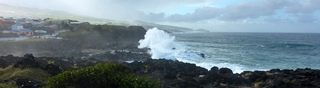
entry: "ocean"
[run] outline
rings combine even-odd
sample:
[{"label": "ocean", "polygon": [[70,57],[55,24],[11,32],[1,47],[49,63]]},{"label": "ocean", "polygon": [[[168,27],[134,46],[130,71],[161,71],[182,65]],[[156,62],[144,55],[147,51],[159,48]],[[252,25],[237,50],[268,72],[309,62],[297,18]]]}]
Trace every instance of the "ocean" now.
[{"label": "ocean", "polygon": [[[288,69],[305,68],[320,69],[320,34],[314,33],[217,33],[213,32],[197,33],[183,33],[169,34],[155,28],[149,30],[145,36],[145,39],[140,41],[140,45],[139,48],[150,48],[150,54],[152,54],[152,58],[157,59],[162,58],[176,60],[189,63],[193,63],[199,66],[209,69],[214,66],[220,67],[225,67],[229,68],[235,72],[238,73],[245,71],[263,70],[263,71],[271,69]],[[204,58],[201,54],[205,55]]]}]

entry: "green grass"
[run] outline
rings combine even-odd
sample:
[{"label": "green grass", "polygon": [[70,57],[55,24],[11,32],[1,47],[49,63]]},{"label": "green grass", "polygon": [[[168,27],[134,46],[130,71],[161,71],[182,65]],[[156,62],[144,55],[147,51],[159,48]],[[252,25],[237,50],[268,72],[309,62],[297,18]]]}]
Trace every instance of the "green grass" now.
[{"label": "green grass", "polygon": [[44,42],[49,40],[46,39],[25,39],[27,40],[16,41],[12,41],[17,43],[26,42]]},{"label": "green grass", "polygon": [[99,64],[95,66],[88,67],[75,70],[71,71],[66,71],[56,76],[49,79],[47,88],[159,88],[161,84],[157,81],[148,78],[135,76],[136,75],[130,74],[129,68],[121,64],[107,63],[105,64]]},{"label": "green grass", "polygon": [[9,66],[5,68],[4,69],[0,68],[0,80],[14,80],[18,78],[22,78],[31,79],[39,82],[46,83],[46,82],[51,75],[48,74],[44,71],[40,69],[31,68],[27,69],[14,68],[11,64],[10,66]]},{"label": "green grass", "polygon": [[0,83],[0,88],[19,88],[19,86],[18,86],[13,83],[5,84],[7,83]]}]

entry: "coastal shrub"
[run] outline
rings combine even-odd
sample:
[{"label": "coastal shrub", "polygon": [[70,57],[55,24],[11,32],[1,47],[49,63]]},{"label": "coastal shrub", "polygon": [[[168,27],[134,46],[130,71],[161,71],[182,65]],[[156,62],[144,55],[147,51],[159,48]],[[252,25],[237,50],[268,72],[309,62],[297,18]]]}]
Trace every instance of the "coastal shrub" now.
[{"label": "coastal shrub", "polygon": [[0,83],[0,88],[19,88],[19,86],[12,83]]},{"label": "coastal shrub", "polygon": [[48,74],[44,71],[40,69],[30,68],[27,69],[15,68],[11,65],[5,68],[4,69],[0,68],[0,80],[14,80],[18,78],[30,79],[40,82],[45,83],[51,75]]},{"label": "coastal shrub", "polygon": [[262,88],[266,86],[268,84],[265,82],[257,82],[254,84],[254,88]]},{"label": "coastal shrub", "polygon": [[66,71],[56,76],[49,78],[47,88],[155,88],[160,87],[160,86],[159,82],[154,80],[143,77],[138,77],[132,74],[130,74],[130,71],[128,67],[124,65],[120,64],[112,63],[106,63],[104,64],[97,64],[97,65],[79,69],[76,70]]}]

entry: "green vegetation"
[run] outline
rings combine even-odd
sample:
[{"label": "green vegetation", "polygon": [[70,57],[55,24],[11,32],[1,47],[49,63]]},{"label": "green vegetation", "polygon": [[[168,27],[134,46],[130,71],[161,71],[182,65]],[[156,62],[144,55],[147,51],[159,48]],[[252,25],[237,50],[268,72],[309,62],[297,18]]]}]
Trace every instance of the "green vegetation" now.
[{"label": "green vegetation", "polygon": [[5,83],[0,83],[0,88],[19,88],[19,86],[12,83],[7,84]]},{"label": "green vegetation", "polygon": [[75,69],[79,68],[77,64],[73,64],[71,67]]},{"label": "green vegetation", "polygon": [[[4,68],[0,68],[0,80],[14,80],[18,78],[29,79],[31,79],[42,83],[46,83],[46,82],[51,75],[48,74],[44,71],[40,69],[31,68],[27,69],[25,69],[15,68],[11,65],[7,67],[3,69]],[[1,83],[0,86],[0,88],[4,88],[7,87],[11,88],[17,85],[11,84],[7,84]]]},{"label": "green vegetation", "polygon": [[128,67],[124,65],[120,64],[110,63],[107,63],[103,64],[99,64],[95,66],[88,67],[75,70],[71,71],[66,71],[56,76],[49,79],[47,88],[82,88],[86,87],[95,88],[159,88],[160,86],[159,82],[154,80],[143,77],[138,77],[132,74],[130,74],[130,71]]},{"label": "green vegetation", "polygon": [[27,40],[17,41],[11,41],[16,43],[29,42],[44,42],[49,40],[43,39],[25,39]]},{"label": "green vegetation", "polygon": [[254,88],[262,88],[268,84],[265,82],[257,82],[254,84]]}]

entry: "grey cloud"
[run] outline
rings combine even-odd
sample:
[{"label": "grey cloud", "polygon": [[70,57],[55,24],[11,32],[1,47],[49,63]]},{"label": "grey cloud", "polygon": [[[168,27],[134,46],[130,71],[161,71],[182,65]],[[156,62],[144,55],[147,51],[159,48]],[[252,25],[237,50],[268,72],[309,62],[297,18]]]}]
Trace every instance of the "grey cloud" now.
[{"label": "grey cloud", "polygon": [[171,21],[197,21],[211,19],[215,18],[220,16],[222,11],[221,10],[221,9],[213,7],[201,7],[203,8],[199,8],[195,10],[195,12],[190,14],[190,13],[182,15],[180,14],[175,14],[168,17],[167,19]]},{"label": "grey cloud", "polygon": [[[311,15],[308,15],[320,10],[320,0],[264,0],[243,2],[232,4],[228,6],[222,8],[212,7],[202,7],[195,9],[194,13],[179,14],[175,14],[168,16],[163,13],[145,13],[148,12],[158,12],[154,10],[167,9],[173,6],[197,4],[206,2],[210,0],[1,0],[0,2],[5,2],[14,5],[29,7],[45,9],[49,9],[66,11],[71,13],[101,18],[105,18],[125,20],[144,20],[148,21],[169,22],[185,22],[204,21],[212,19],[226,21],[235,21],[247,19],[258,19],[262,17],[267,17],[272,16],[278,14],[277,11],[284,11],[284,14],[307,14],[308,16],[303,17],[297,16],[299,22],[314,22],[315,18]],[[213,2],[224,2],[224,0],[211,0]]]},{"label": "grey cloud", "polygon": [[162,7],[169,6],[183,4],[194,4],[203,2],[206,0],[108,0],[106,1],[111,1],[116,3],[118,4],[122,4],[130,6],[139,7],[139,8],[144,7],[159,7],[164,8]]},{"label": "grey cloud", "polygon": [[289,3],[288,4],[288,8],[287,6],[286,12],[293,13],[312,13],[316,11],[319,11],[320,9],[320,0],[294,0]]},{"label": "grey cloud", "polygon": [[276,11],[280,9],[284,8],[284,6],[286,2],[286,0],[261,0],[263,1],[255,2],[250,2],[240,3],[229,6],[225,8],[224,9],[225,13],[223,13],[223,16],[219,19],[226,20],[236,20],[250,18],[257,18],[263,16],[267,16],[275,14]]},{"label": "grey cloud", "polygon": [[317,21],[317,19],[316,19],[311,15],[301,15],[300,17],[299,15],[298,22],[303,23],[313,23]]},{"label": "grey cloud", "polygon": [[284,8],[285,4],[288,1],[286,0],[261,0],[263,1],[254,2],[250,2],[238,3],[228,6],[224,8],[206,7],[196,9],[194,13],[182,14],[178,14],[172,15],[168,17],[168,20],[173,21],[198,21],[210,19],[216,19],[228,21],[239,20],[249,18],[258,18],[262,16],[267,16],[275,14],[276,11],[280,9]]},{"label": "grey cloud", "polygon": [[272,23],[293,23],[294,21],[287,18],[278,18],[268,17],[264,19],[264,21]]},{"label": "grey cloud", "polygon": [[166,21],[164,20],[165,16],[165,13],[152,13],[146,14],[142,12],[138,15],[143,19],[140,19],[145,21],[152,22],[157,22]]},{"label": "grey cloud", "polygon": [[[295,22],[291,19],[278,19],[276,18],[268,19],[274,15],[280,14],[278,12],[282,12],[281,14],[302,14],[300,13],[307,14],[311,14],[316,11],[320,11],[320,0],[259,0],[261,1],[246,2],[242,2],[233,4],[223,8],[207,7],[200,8],[196,9],[194,13],[180,14],[175,14],[167,17],[166,20],[168,21],[179,22],[190,21],[188,22],[197,21],[201,21],[205,20],[214,19],[225,21],[234,21],[246,19],[257,19],[266,17],[270,17],[265,21],[272,22],[270,21],[285,22]],[[297,15],[296,17],[299,17],[298,22],[314,22],[318,20],[311,15],[309,15],[305,17],[301,17]]]}]

